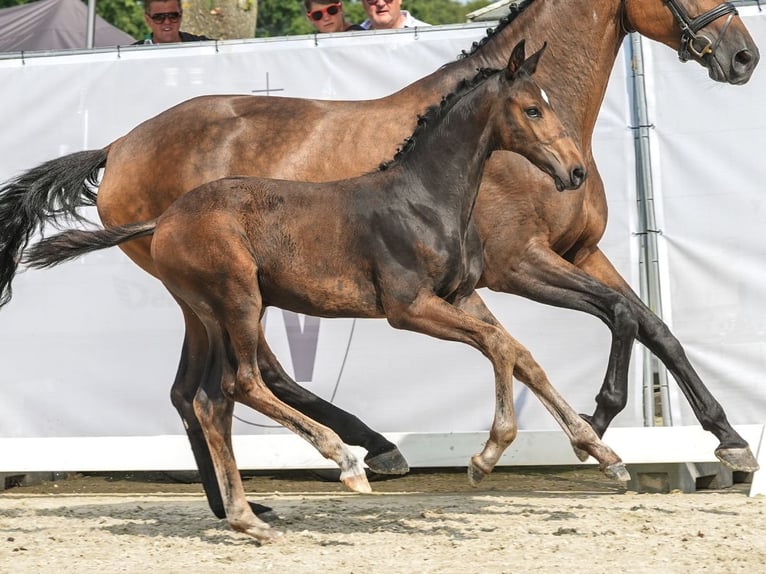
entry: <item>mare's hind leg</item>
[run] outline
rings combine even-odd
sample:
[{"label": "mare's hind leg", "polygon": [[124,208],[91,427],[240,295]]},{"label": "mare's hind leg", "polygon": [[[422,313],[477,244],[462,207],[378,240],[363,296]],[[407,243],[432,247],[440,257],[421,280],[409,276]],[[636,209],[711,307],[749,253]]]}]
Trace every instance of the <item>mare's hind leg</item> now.
[{"label": "mare's hind leg", "polygon": [[[186,329],[178,369],[171,391],[171,401],[179,414],[191,446],[209,506],[217,518],[225,518],[224,505],[219,488],[213,461],[201,426],[193,407],[193,400],[205,376],[212,378],[211,385],[220,385],[221,369],[220,364],[207,366],[207,362],[215,359],[209,355],[207,335],[203,326],[191,310],[181,300],[176,300],[183,312]],[[229,448],[231,448],[230,429],[234,402],[218,393],[216,397],[224,403],[213,411],[219,413],[215,419]],[[257,514],[264,515],[271,511],[269,507],[250,502],[251,509]]]},{"label": "mare's hind leg", "polygon": [[[723,464],[735,471],[753,472],[759,469],[759,465],[748,444],[730,424],[723,408],[705,385],[688,359],[681,344],[662,320],[645,305],[614,268],[599,249],[581,264],[583,270],[621,294],[629,304],[638,324],[638,339],[661,360],[671,373],[683,392],[702,428],[712,433],[720,441],[715,453]],[[608,400],[616,383],[627,385],[627,377],[617,383],[604,382],[597,401],[597,407],[592,418],[595,422],[597,431],[605,428],[621,409],[614,408]]]},{"label": "mare's hind leg", "polygon": [[372,471],[383,474],[399,475],[407,473],[409,469],[407,462],[395,444],[368,427],[357,417],[322,399],[299,385],[285,372],[265,340],[261,327],[258,342],[258,366],[262,377],[269,389],[282,401],[323,425],[335,431],[346,444],[360,446],[369,451],[364,460]]},{"label": "mare's hind leg", "polygon": [[[535,394],[563,429],[576,451],[581,450],[597,460],[602,471],[610,478],[625,481],[630,479],[629,475],[618,455],[603,443],[591,427],[579,417],[576,412],[553,387],[542,368],[535,360],[531,353],[507,332],[488,309],[478,294],[474,292],[470,297],[460,302],[459,308],[475,318],[501,330],[513,351],[511,356],[515,358],[513,369],[513,374]],[[515,436],[510,436],[510,440],[499,442],[495,436],[502,436],[495,427],[513,416],[513,397],[510,384],[504,385],[500,384],[503,388],[497,388],[496,413],[488,442],[482,452],[472,457],[469,467],[469,477],[472,483],[476,484],[494,468],[503,453]]]}]

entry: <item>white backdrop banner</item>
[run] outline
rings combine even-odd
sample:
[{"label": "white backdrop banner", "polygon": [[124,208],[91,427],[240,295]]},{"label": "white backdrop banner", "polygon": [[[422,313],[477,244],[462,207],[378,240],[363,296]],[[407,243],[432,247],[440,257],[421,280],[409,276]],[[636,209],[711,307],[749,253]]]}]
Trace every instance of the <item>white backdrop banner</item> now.
[{"label": "white backdrop banner", "polygon": [[[672,51],[651,44],[650,118],[654,128],[653,169],[662,266],[663,308],[666,321],[685,347],[686,353],[702,378],[736,424],[766,422],[766,246],[761,232],[766,228],[766,166],[760,152],[766,139],[766,107],[762,101],[766,90],[766,74],[761,64],[748,84],[736,88],[712,83],[700,66],[680,66]],[[753,7],[739,9],[762,52],[766,49],[766,15]],[[674,424],[696,424],[696,420],[677,387],[672,385]]]},{"label": "white backdrop banner", "polygon": [[[160,111],[196,95],[224,92],[333,99],[370,99],[393,92],[453,59],[485,34],[486,25],[435,27],[386,34],[361,33],[44,55],[0,60],[0,181],[62,154],[102,147]],[[761,422],[766,419],[763,395],[755,401],[751,387],[764,366],[764,273],[757,270],[757,258],[765,254],[754,237],[766,210],[755,188],[764,170],[754,158],[765,112],[756,105],[760,73],[745,87],[714,86],[696,64],[667,63],[668,75],[656,76],[653,86],[652,113],[656,124],[654,159],[662,171],[666,312],[713,392],[732,401],[727,404],[733,422]],[[99,252],[48,271],[26,271],[16,277],[12,302],[0,312],[0,438],[182,436],[182,425],[168,399],[182,340],[182,316],[159,282],[142,272],[117,249]],[[301,384],[360,417],[381,432],[456,433],[489,429],[494,400],[491,366],[475,349],[391,329],[384,320],[318,320],[270,308],[267,317],[267,338],[285,367]],[[568,401],[580,412],[590,412],[604,375],[610,343],[609,331],[597,319],[498,293],[482,293],[509,331],[530,349]],[[594,150],[609,197],[610,223],[601,246],[618,269],[638,291],[634,157],[628,100],[630,63],[621,52],[614,69],[594,137]],[[558,426],[524,387],[516,385],[516,404],[521,429],[555,429]],[[615,420],[614,426],[641,427],[641,346],[635,347],[628,409]],[[249,409],[236,407],[235,434],[267,435],[286,431]],[[665,73],[664,63],[676,58],[669,49],[654,45],[652,74]],[[746,24],[766,39],[762,16],[750,16]],[[678,409],[679,422],[694,424]]]}]

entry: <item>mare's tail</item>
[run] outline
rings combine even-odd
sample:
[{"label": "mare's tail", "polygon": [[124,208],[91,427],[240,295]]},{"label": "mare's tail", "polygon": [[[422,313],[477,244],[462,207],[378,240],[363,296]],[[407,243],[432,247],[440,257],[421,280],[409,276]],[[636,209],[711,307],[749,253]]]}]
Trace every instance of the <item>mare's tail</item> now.
[{"label": "mare's tail", "polygon": [[15,275],[22,253],[34,232],[42,228],[45,223],[60,225],[63,221],[83,219],[77,212],[78,207],[93,206],[96,202],[96,191],[99,169],[105,165],[108,149],[100,149],[73,153],[44,163],[3,184],[0,188],[0,307],[9,302],[12,295],[11,283]]},{"label": "mare's tail", "polygon": [[26,250],[22,262],[34,268],[47,268],[73,259],[90,252],[118,245],[124,242],[153,234],[155,230],[157,219],[146,222],[133,223],[106,229],[88,230],[69,230],[41,240]]}]

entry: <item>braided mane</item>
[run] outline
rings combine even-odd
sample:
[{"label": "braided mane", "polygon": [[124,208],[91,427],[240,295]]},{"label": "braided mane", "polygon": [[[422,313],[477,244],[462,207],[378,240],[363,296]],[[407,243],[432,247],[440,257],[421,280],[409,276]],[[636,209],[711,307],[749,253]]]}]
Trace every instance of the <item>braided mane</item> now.
[{"label": "braided mane", "polygon": [[512,22],[535,0],[520,0],[511,4],[509,13],[500,20],[495,28],[489,28],[485,37],[480,40],[473,43],[469,51],[463,50],[457,59],[461,59],[470,56],[482,48],[486,44],[496,35]]},{"label": "braided mane", "polygon": [[414,147],[416,139],[433,124],[437,123],[464,95],[492,76],[501,71],[500,69],[480,68],[472,79],[462,79],[452,92],[442,97],[441,101],[428,107],[424,113],[418,116],[417,124],[412,134],[404,140],[403,144],[397,151],[392,160],[381,163],[378,171],[384,171],[402,159],[407,152]]}]

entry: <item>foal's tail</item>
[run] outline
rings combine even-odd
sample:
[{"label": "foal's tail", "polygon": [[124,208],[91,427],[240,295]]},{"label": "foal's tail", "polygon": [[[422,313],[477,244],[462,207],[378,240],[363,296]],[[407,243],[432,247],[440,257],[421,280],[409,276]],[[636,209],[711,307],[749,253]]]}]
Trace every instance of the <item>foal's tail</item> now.
[{"label": "foal's tail", "polygon": [[47,268],[76,258],[90,252],[119,245],[124,242],[154,234],[157,219],[146,222],[133,223],[106,229],[88,230],[69,230],[41,240],[25,251],[22,262],[34,268]]},{"label": "foal's tail", "polygon": [[77,208],[95,205],[99,169],[105,165],[108,149],[77,152],[44,163],[3,184],[0,188],[0,307],[9,302],[12,295],[11,283],[15,275],[22,253],[34,232],[42,228],[46,222],[59,226],[63,221],[83,219],[77,212]]}]

